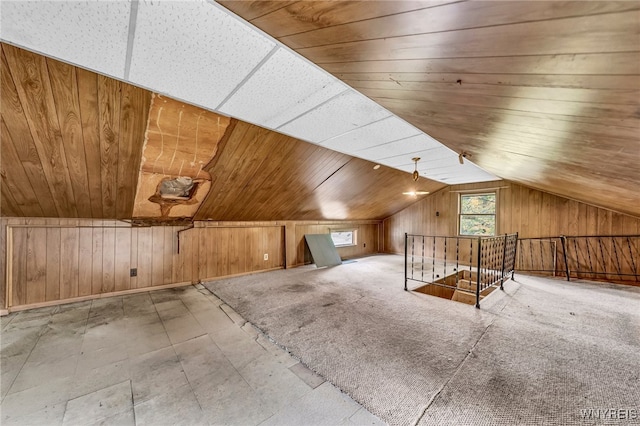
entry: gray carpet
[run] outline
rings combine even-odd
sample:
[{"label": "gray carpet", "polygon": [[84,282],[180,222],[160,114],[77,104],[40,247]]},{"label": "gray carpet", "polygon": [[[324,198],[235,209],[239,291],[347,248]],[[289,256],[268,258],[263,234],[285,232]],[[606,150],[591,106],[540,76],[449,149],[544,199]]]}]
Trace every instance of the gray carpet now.
[{"label": "gray carpet", "polygon": [[[640,288],[586,283],[575,283],[519,276],[505,284],[505,293],[497,291],[483,301],[482,309],[425,295],[403,291],[403,258],[399,256],[373,256],[354,263],[320,270],[310,266],[212,282],[204,284],[240,314],[313,369],[388,423],[400,425],[521,424],[607,424],[603,419],[583,420],[581,410],[614,408],[640,414]],[[625,419],[623,424],[640,424],[639,419]]]}]

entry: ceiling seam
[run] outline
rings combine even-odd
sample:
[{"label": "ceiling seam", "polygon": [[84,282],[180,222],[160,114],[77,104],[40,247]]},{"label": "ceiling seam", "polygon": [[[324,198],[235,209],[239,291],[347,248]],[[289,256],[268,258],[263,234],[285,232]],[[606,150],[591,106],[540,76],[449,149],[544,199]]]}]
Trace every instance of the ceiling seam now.
[{"label": "ceiling seam", "polygon": [[[398,142],[417,137],[418,136],[425,135],[427,134],[421,131],[420,132],[413,135],[404,137],[379,144],[375,145],[367,146],[366,148],[358,149],[360,150],[355,150],[354,153],[356,153],[367,150],[373,148],[381,147],[382,146],[387,145]],[[430,137],[431,139],[436,140],[434,139]]]},{"label": "ceiling seam", "polygon": [[303,112],[275,128],[275,130],[279,130],[283,127],[289,124],[303,116],[317,109],[322,106],[352,90],[351,88],[346,87],[343,91],[316,105],[310,109]]},{"label": "ceiling seam", "polygon": [[328,176],[319,184],[313,189],[312,193],[314,192],[321,186],[337,173],[353,160],[353,157],[349,159],[341,166]]},{"label": "ceiling seam", "polygon": [[[623,13],[636,11],[640,9],[634,6],[629,9],[599,13],[579,15],[559,16],[559,17],[529,20],[514,22],[508,22],[491,25],[481,25],[473,27],[465,27],[461,28],[437,31],[431,31],[419,33],[392,35],[375,37],[367,39],[344,41],[325,44],[301,47],[296,50],[312,49],[316,48],[339,45],[362,43],[363,42],[384,40],[426,35],[438,34],[461,31],[465,31],[508,26],[523,25],[535,23],[573,19]],[[336,25],[350,25],[350,23]]]},{"label": "ceiling seam", "polygon": [[390,114],[380,119],[374,121],[355,128],[342,133],[323,140],[316,143],[323,144],[329,141],[343,136],[355,131],[377,123],[393,117],[399,118],[394,114],[389,111],[376,102],[372,101],[374,102],[387,112]]},{"label": "ceiling seam", "polygon": [[137,20],[138,6],[138,0],[132,0],[131,3],[129,21],[128,34],[126,56],[125,60],[124,79],[129,82],[129,79],[131,64],[133,45],[135,37],[135,33]]},{"label": "ceiling seam", "polygon": [[219,111],[224,105],[224,104],[229,101],[246,82],[267,62],[278,50],[280,46],[276,44],[268,54],[252,69],[250,73],[245,76],[242,80],[223,100],[214,110]]}]

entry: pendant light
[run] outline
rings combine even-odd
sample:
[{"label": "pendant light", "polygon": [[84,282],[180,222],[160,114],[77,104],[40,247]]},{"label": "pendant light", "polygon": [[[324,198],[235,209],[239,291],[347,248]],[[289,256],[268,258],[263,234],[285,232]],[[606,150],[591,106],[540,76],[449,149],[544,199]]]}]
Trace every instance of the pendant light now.
[{"label": "pendant light", "polygon": [[415,157],[411,160],[415,162],[415,168],[413,174],[413,179],[414,181],[418,181],[419,177],[419,173],[417,169],[417,163],[420,159],[420,157]]}]

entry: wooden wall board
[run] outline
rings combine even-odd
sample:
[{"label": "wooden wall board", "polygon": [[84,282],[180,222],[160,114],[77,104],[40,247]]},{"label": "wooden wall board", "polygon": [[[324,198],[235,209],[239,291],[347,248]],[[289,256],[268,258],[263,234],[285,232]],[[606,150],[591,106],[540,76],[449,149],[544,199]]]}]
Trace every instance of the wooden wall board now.
[{"label": "wooden wall board", "polygon": [[609,1],[575,2],[515,2],[428,2],[414,8],[412,2],[324,2],[302,1],[257,15],[251,13],[242,2],[222,1],[223,5],[455,151],[471,152],[475,163],[498,176],[522,185],[635,216],[640,216],[640,201],[636,189],[640,184],[638,169],[640,118],[637,113],[640,84],[640,52],[637,48],[640,31],[640,2]]},{"label": "wooden wall board", "polygon": [[[236,220],[253,221],[268,220],[351,220],[382,219],[416,201],[401,194],[413,183],[409,174],[385,167],[373,171],[374,163],[348,156],[249,124],[239,122],[214,160],[207,169],[212,177],[211,189],[195,216],[195,220]],[[446,185],[422,178],[421,187],[428,191],[434,191]]]},{"label": "wooden wall board", "polygon": [[21,49],[2,43],[1,47],[2,67],[0,117],[3,123],[2,136],[3,150],[8,154],[2,157],[3,185],[12,192],[10,198],[4,189],[0,206],[8,202],[14,212],[18,211],[28,217],[101,218],[130,218],[132,211],[151,95],[148,91]]},{"label": "wooden wall board", "polygon": [[[479,191],[496,191],[498,195],[497,230],[499,234],[518,232],[521,238],[549,237],[563,235],[637,235],[640,230],[640,218],[619,213],[589,205],[507,181],[450,186],[430,195],[423,200],[384,220],[384,252],[393,253],[404,253],[404,232],[412,234],[450,236],[457,235],[458,207],[458,198],[460,193]],[[439,211],[439,217],[434,214]]]},{"label": "wooden wall board", "polygon": [[[134,228],[123,222],[98,220],[80,221],[64,219],[43,219],[1,218],[0,224],[4,230],[8,225],[11,233],[15,236],[16,245],[10,248],[10,257],[15,274],[5,275],[4,259],[2,263],[3,280],[2,291],[6,290],[6,279],[10,280],[12,297],[8,302],[11,307],[39,304],[114,293],[119,293],[137,289],[183,282],[183,274],[174,274],[174,268],[182,268],[181,262],[186,261],[177,252],[177,232],[184,227],[162,226],[146,228]],[[6,235],[0,232],[0,243],[4,250],[8,248]],[[138,267],[138,276],[133,279],[130,275],[130,267]],[[153,270],[153,260],[158,265],[159,273]],[[184,281],[191,282],[193,277],[189,276]]]},{"label": "wooden wall board", "polygon": [[[292,48],[297,49],[322,45],[330,45],[374,39],[396,38],[423,33],[439,33],[460,30],[476,30],[488,21],[493,27],[521,23],[534,22],[540,25],[541,21],[634,10],[636,6],[630,2],[593,2],[589,5],[583,5],[578,2],[568,2],[560,7],[541,7],[533,3],[521,3],[515,10],[513,4],[508,2],[494,2],[487,4],[477,2],[469,4],[462,2],[440,2],[440,4],[401,1],[397,2],[371,2],[371,6],[365,9],[361,5],[345,2],[337,5],[330,2],[313,2],[326,9],[326,14],[340,15],[338,19],[325,20],[323,15],[309,23],[305,18],[311,14],[302,8],[308,6],[302,2],[250,21],[255,25],[270,33]],[[377,10],[376,6],[387,6],[393,3],[393,12],[386,10]],[[306,31],[299,31],[301,23],[306,25]],[[297,5],[296,13],[286,14]],[[314,18],[319,15],[315,11]]]}]

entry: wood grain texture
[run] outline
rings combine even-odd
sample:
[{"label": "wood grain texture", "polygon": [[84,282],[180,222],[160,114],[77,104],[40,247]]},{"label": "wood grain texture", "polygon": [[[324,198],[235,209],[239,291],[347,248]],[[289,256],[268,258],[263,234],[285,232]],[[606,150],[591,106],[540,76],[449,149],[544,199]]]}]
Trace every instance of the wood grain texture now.
[{"label": "wood grain texture", "polygon": [[427,197],[423,200],[384,220],[384,252],[393,253],[403,253],[404,233],[423,235],[451,236],[457,234],[458,208],[458,200],[460,192],[489,191],[498,193],[497,232],[501,234],[517,232],[521,238],[551,237],[562,235],[638,235],[640,231],[640,219],[600,208],[517,184],[505,181],[450,186]]},{"label": "wood grain texture", "polygon": [[66,161],[64,145],[58,120],[45,58],[7,45],[2,45],[17,91],[42,166],[56,208],[53,217],[77,217],[76,203]]},{"label": "wood grain texture", "polygon": [[[148,228],[132,228],[129,224],[113,221],[97,220],[43,219],[1,218],[0,225],[5,230],[8,224],[15,237],[15,245],[10,255],[15,273],[10,283],[13,296],[8,305],[15,307],[41,303],[62,301],[80,297],[89,297],[149,287],[183,282],[183,277],[174,278],[173,268],[182,268],[179,263],[188,260],[176,252],[177,232],[184,227],[169,226]],[[152,270],[154,259],[161,259],[159,274]],[[129,276],[131,267],[138,267],[138,276],[135,281]],[[4,232],[0,232],[0,244],[4,252],[6,237]],[[197,281],[197,277],[188,276],[184,281]],[[154,234],[160,236],[155,245],[153,240]],[[6,291],[4,278],[1,290]],[[157,282],[152,281],[152,277],[159,277]],[[4,272],[4,259],[2,265]]]},{"label": "wood grain texture", "polygon": [[322,221],[320,222],[295,222],[293,226],[294,230],[289,237],[293,242],[293,247],[295,251],[288,253],[287,260],[287,266],[295,266],[310,263],[311,259],[309,258],[305,244],[304,235],[309,234],[328,234],[333,231],[342,230],[352,230],[356,231],[356,245],[345,247],[337,247],[338,253],[343,260],[358,257],[370,255],[374,254],[378,252],[378,230],[380,223],[376,221],[354,222],[332,222]]},{"label": "wood grain texture", "polygon": [[3,123],[2,134],[3,151],[2,162],[3,193],[0,205],[6,205],[2,214],[11,212],[13,216],[77,218],[131,218],[151,94],[147,91],[2,43],[1,96],[0,117]]},{"label": "wood grain texture", "polygon": [[534,188],[640,217],[640,169],[636,166],[640,160],[640,117],[638,113],[640,81],[640,3],[623,1],[563,2],[444,2],[413,8],[411,2],[394,2],[393,7],[384,2],[299,2],[255,16],[232,0],[222,3],[307,58],[454,150],[471,152],[475,163],[500,177]]},{"label": "wood grain texture", "polygon": [[121,84],[120,126],[119,133],[116,183],[116,218],[131,218],[133,211],[133,203],[130,201],[135,199],[138,179],[138,173],[136,166],[140,164],[142,156],[142,144],[139,138],[146,130],[151,98],[151,92],[126,84]]},{"label": "wood grain texture", "polygon": [[133,213],[134,218],[150,218],[163,216],[159,203],[149,200],[155,195],[162,181],[179,177],[188,177],[194,180],[198,185],[189,204],[175,205],[166,213],[166,217],[193,217],[201,202],[209,191],[211,176],[204,168],[216,155],[220,141],[230,127],[230,118],[159,95],[154,95],[151,103],[145,141],[140,165],[139,180]]},{"label": "wood grain texture", "polygon": [[[224,145],[207,169],[212,177],[211,190],[195,216],[196,220],[326,220],[382,219],[416,201],[401,194],[414,187],[409,174],[385,167],[373,171],[373,163],[355,158],[245,123],[239,122]],[[437,182],[420,179],[420,189],[434,191],[445,186]]]}]

